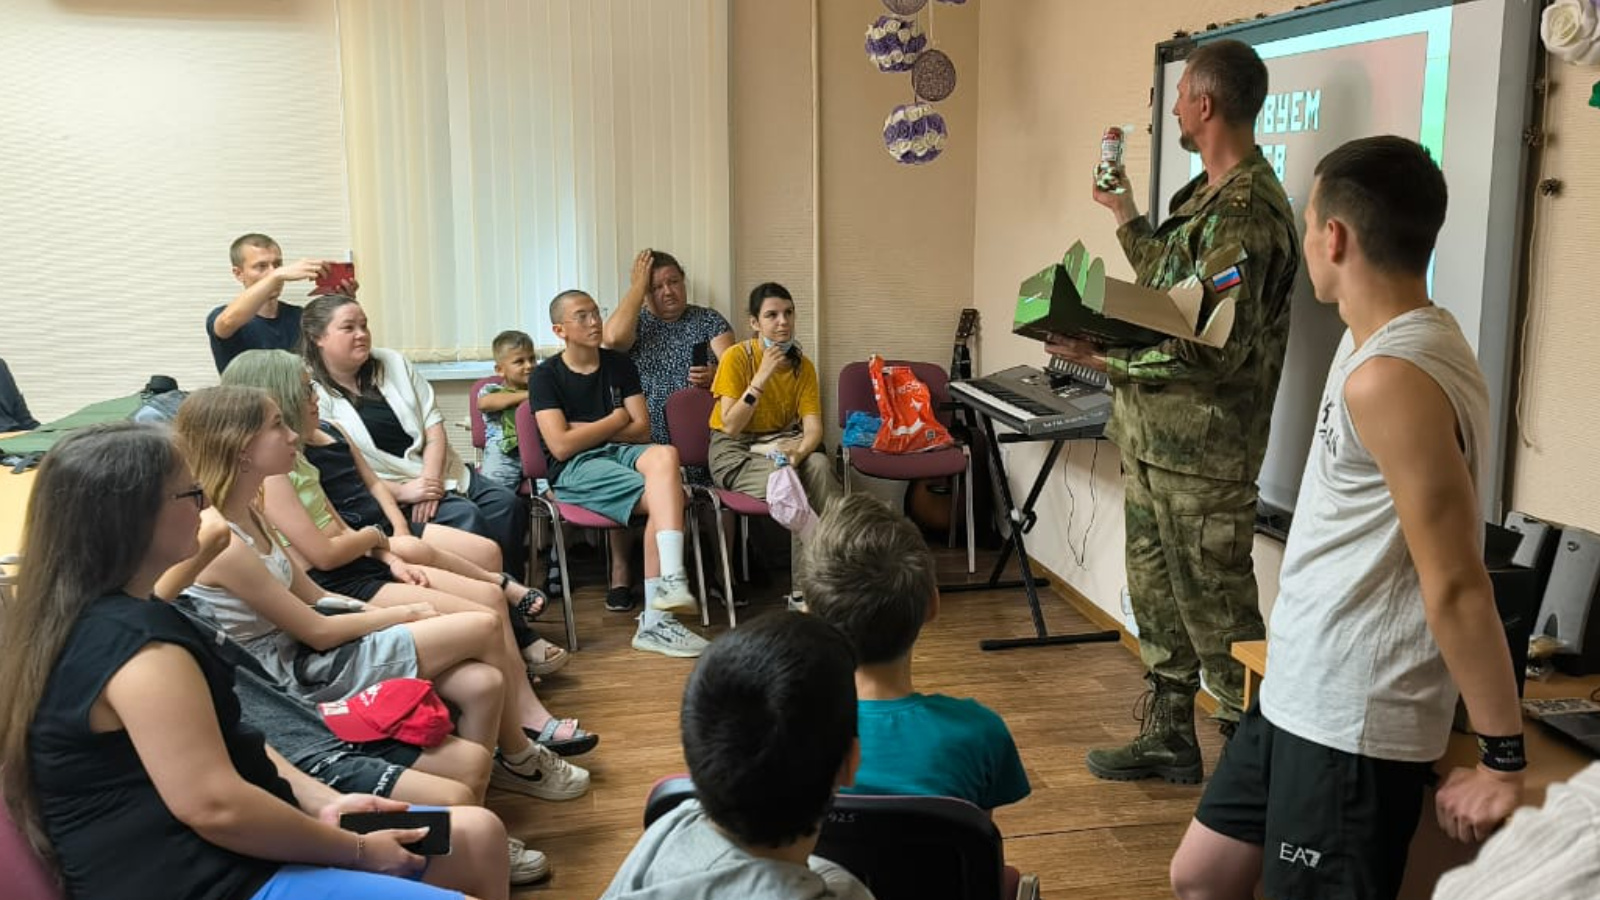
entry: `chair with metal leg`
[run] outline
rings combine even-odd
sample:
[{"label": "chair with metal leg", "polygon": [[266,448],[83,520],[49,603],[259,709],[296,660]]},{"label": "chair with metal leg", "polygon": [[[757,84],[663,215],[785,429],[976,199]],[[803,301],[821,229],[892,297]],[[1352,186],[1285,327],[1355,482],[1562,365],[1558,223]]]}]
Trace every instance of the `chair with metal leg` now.
[{"label": "chair with metal leg", "polygon": [[[843,446],[844,486],[847,492],[851,489],[851,470],[871,477],[908,482],[928,478],[949,478],[956,482],[957,490],[952,493],[949,545],[955,546],[955,522],[960,516],[959,505],[964,495],[968,573],[975,572],[975,527],[973,497],[973,469],[970,447],[959,443],[953,447],[908,454],[881,453],[868,448]],[[839,423],[842,429],[851,411],[863,411],[876,416],[878,411],[868,362],[851,362],[841,371],[838,384]],[[886,367],[899,366],[910,367],[918,380],[927,385],[937,420],[948,428],[951,422],[950,399],[947,374],[941,367],[930,363],[896,360],[885,362]]]},{"label": "chair with metal leg", "polygon": [[[730,627],[736,626],[735,602],[727,541],[721,513],[725,509],[733,513],[740,523],[744,576],[749,577],[748,552],[748,523],[750,518],[770,518],[770,508],[763,500],[741,492],[717,487],[689,486],[692,494],[700,497],[713,512],[717,536],[717,551],[722,577],[724,599]],[[716,397],[703,388],[687,387],[668,396],[666,415],[670,441],[678,450],[681,463],[686,466],[707,466],[709,459],[710,427],[709,420]],[[709,625],[707,612],[702,619]]]},{"label": "chair with metal leg", "polygon": [[[569,650],[577,651],[578,647],[573,609],[573,592],[568,566],[564,526],[605,530],[628,528],[631,523],[620,523],[579,505],[560,501],[553,486],[540,495],[535,490],[536,481],[548,478],[548,467],[537,423],[529,405],[525,402],[517,407],[515,415],[519,448],[525,478],[519,489],[519,495],[529,500],[530,530],[536,520],[543,519],[550,522],[563,589],[562,595]],[[701,554],[698,531],[691,531],[692,550],[698,560]],[[704,584],[702,578],[700,605],[705,606]]]}]

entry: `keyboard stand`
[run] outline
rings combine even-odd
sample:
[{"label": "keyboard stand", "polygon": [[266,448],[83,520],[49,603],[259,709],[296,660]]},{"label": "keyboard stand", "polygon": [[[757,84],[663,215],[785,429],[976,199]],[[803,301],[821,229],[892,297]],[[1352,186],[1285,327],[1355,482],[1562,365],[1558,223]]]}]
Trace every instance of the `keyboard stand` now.
[{"label": "keyboard stand", "polygon": [[[968,592],[1022,588],[1026,593],[1035,633],[1034,637],[979,640],[981,651],[1000,651],[1020,648],[1120,641],[1120,634],[1113,630],[1054,635],[1049,634],[1040,604],[1037,588],[1049,586],[1048,580],[1034,576],[1024,542],[1024,535],[1031,530],[1036,520],[1033,508],[1055,464],[1066,437],[1032,437],[1018,433],[997,437],[992,417],[980,408],[962,404],[981,420],[988,440],[990,459],[997,473],[1009,527],[1009,535],[987,582],[940,585],[940,595]],[[1015,443],[1048,439],[1053,443],[1021,508],[1015,505],[999,446],[1000,442]],[[1000,577],[1014,553],[1022,580],[1001,581]]]}]

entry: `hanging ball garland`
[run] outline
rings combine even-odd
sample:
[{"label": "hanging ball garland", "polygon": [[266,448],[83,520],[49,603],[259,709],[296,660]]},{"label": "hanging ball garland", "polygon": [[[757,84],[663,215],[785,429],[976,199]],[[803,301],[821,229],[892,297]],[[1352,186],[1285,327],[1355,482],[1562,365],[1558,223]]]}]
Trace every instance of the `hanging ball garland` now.
[{"label": "hanging ball garland", "polygon": [[926,5],[927,0],[883,0],[884,6],[897,16],[908,17],[914,16],[918,12]]},{"label": "hanging ball garland", "polygon": [[955,68],[949,56],[937,49],[929,49],[920,54],[913,65],[911,78],[914,92],[919,99],[930,101],[942,101],[949,97],[955,89],[957,80]]},{"label": "hanging ball garland", "polygon": [[889,16],[881,16],[867,29],[865,46],[869,59],[883,72],[908,71],[927,44],[927,39],[916,21]]},{"label": "hanging ball garland", "polygon": [[945,120],[930,104],[919,103],[896,106],[885,121],[884,140],[889,154],[900,164],[916,165],[930,162],[940,154],[948,136]]}]

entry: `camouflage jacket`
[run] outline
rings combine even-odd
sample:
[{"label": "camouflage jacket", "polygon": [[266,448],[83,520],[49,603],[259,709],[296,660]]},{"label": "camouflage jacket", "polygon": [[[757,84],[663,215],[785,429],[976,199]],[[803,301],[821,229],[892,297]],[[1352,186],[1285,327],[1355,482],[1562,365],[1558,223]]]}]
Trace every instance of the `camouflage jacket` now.
[{"label": "camouflage jacket", "polygon": [[1167,289],[1192,275],[1201,277],[1208,311],[1221,298],[1232,297],[1236,304],[1235,325],[1224,347],[1217,349],[1174,338],[1147,348],[1110,348],[1106,363],[1116,402],[1107,434],[1119,447],[1145,463],[1172,471],[1231,481],[1256,481],[1262,464],[1289,332],[1290,296],[1300,264],[1300,249],[1293,213],[1282,186],[1259,149],[1210,187],[1204,172],[1172,197],[1170,216],[1155,229],[1143,216],[1122,226],[1117,236],[1143,287]]}]

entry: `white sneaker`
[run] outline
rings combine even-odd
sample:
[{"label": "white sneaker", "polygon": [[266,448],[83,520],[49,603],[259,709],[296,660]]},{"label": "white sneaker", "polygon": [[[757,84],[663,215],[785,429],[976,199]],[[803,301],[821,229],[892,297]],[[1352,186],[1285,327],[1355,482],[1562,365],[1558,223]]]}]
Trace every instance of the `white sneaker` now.
[{"label": "white sneaker", "polygon": [[687,629],[677,620],[669,616],[659,621],[652,627],[639,629],[632,640],[632,647],[638,651],[659,653],[665,656],[677,658],[694,658],[700,656],[708,644],[705,639]]},{"label": "white sneaker", "polygon": [[657,589],[649,601],[654,609],[676,613],[693,613],[698,611],[698,602],[690,590],[686,570],[672,575],[665,575],[658,578]]},{"label": "white sneaker", "polygon": [[787,610],[793,612],[808,613],[809,609],[803,597],[799,592],[789,594],[785,594],[784,598]]},{"label": "white sneaker", "polygon": [[510,865],[510,884],[519,886],[537,883],[549,877],[551,869],[545,853],[527,848],[523,841],[514,837],[508,837],[508,853]]},{"label": "white sneaker", "polygon": [[574,799],[586,793],[589,787],[590,775],[588,771],[563,759],[548,748],[533,742],[534,756],[519,765],[510,764],[502,754],[497,754],[489,785],[499,789],[553,801]]}]

